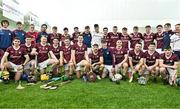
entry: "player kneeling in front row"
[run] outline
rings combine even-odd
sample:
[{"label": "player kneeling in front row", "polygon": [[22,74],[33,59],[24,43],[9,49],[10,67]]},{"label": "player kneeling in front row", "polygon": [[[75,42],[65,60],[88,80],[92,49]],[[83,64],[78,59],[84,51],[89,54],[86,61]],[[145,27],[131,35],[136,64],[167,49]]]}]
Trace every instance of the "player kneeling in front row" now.
[{"label": "player kneeling in front row", "polygon": [[[54,37],[54,39],[52,39],[52,43],[51,48],[50,48],[57,59],[60,60],[60,45],[59,47],[60,43],[59,45],[60,40],[59,42],[59,37]],[[59,76],[61,72],[60,73],[60,69],[63,65],[62,62],[61,64],[59,60],[59,63],[53,65],[52,68],[52,74],[54,77]]]},{"label": "player kneeling in front row", "polygon": [[72,76],[73,76],[74,66],[72,58],[73,57],[72,54],[72,47],[73,47],[70,43],[70,38],[68,37],[67,36],[64,40],[64,44],[65,45],[61,46],[60,53],[60,63],[64,66],[65,74],[65,75],[69,76],[69,78],[73,79]]},{"label": "player kneeling in front row", "polygon": [[129,71],[130,69],[129,74],[130,79],[129,82],[132,82],[133,80],[133,78],[134,74],[138,72],[139,76],[139,77],[143,75],[144,67],[143,65],[144,63],[143,59],[144,55],[143,57],[144,54],[142,50],[142,44],[141,43],[137,43],[135,46],[134,50],[129,51],[129,63],[130,67]]},{"label": "player kneeling in front row", "polygon": [[127,50],[126,49],[122,47],[122,42],[123,41],[119,40],[116,42],[116,46],[113,50],[113,58],[114,62],[113,60],[114,64],[113,62],[113,68],[115,68],[115,73],[121,73],[125,79],[125,76],[128,76],[126,75],[128,70],[128,65],[127,60],[128,62],[128,57]]},{"label": "player kneeling in front row", "polygon": [[[27,63],[29,61],[29,57],[26,51],[23,47],[20,46],[20,39],[16,37],[13,40],[13,45],[8,48],[4,54],[1,61],[1,67],[2,71],[7,69],[9,70],[13,69],[12,70],[16,72],[15,77],[15,82],[18,82],[20,80],[22,72],[23,72],[23,68]],[[22,89],[25,87],[23,87],[19,85],[18,85],[17,89]],[[7,61],[5,60],[8,59]],[[25,60],[24,58],[25,56]]]},{"label": "player kneeling in front row", "polygon": [[156,77],[158,76],[159,72],[159,66],[158,68],[159,61],[159,57],[160,57],[159,53],[155,50],[156,48],[156,46],[154,42],[150,43],[150,45],[148,46],[148,50],[144,53],[144,61],[145,69],[144,74],[147,78],[145,79],[148,79],[148,77],[146,76],[151,75],[153,78],[153,82],[156,82]]},{"label": "player kneeling in front row", "polygon": [[[53,53],[50,46],[48,45],[47,41],[47,37],[43,35],[41,38],[41,40],[39,44],[38,42],[32,50],[31,55],[37,55],[37,61],[40,71],[41,75],[45,74],[46,73],[48,72],[45,72],[45,68],[49,65],[53,65],[54,63],[54,65],[59,63],[58,59],[56,57]],[[50,59],[49,57],[50,54]]]},{"label": "player kneeling in front row", "polygon": [[[27,79],[27,82],[30,83],[36,83],[37,81],[38,71],[37,73],[36,66],[37,64],[35,59],[37,59],[37,56],[31,55],[32,49],[33,47],[34,49],[34,45],[32,43],[31,45],[32,37],[28,35],[26,35],[25,42],[25,44],[22,44],[21,47],[25,47],[24,48],[29,56],[30,58],[30,59],[26,65],[24,67],[24,75],[23,73],[22,77],[26,77],[21,79]],[[28,78],[26,76],[27,74]]]},{"label": "player kneeling in front row", "polygon": [[106,77],[106,74],[103,73],[103,67],[104,69],[103,62],[103,58],[102,53],[99,49],[98,44],[94,44],[93,47],[92,51],[89,55],[89,60],[91,67],[91,68],[94,74],[95,73],[97,75],[97,79],[101,80],[99,79],[104,78]]},{"label": "player kneeling in front row", "polygon": [[168,47],[164,49],[164,53],[162,55],[161,53],[160,60],[160,70],[161,76],[165,83],[169,82],[170,85],[176,85],[177,71],[178,67],[178,63],[179,59],[177,55],[173,53],[172,52],[170,45],[169,47]]},{"label": "player kneeling in front row", "polygon": [[[76,75],[78,79],[82,76],[83,76],[84,81],[87,81],[87,77],[86,76],[87,72],[91,71],[90,70],[90,66],[88,56],[87,50],[87,46],[84,44],[83,43],[83,36],[81,35],[79,36],[78,37],[78,41],[77,43],[73,45],[72,52],[72,56],[73,62],[76,66]],[[81,68],[84,67],[83,69]]]}]

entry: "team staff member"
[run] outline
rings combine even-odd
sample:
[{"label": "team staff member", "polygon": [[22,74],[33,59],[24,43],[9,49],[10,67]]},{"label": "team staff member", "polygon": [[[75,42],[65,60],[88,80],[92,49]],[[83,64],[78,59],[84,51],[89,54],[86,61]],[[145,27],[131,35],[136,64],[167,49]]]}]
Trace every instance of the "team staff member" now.
[{"label": "team staff member", "polygon": [[4,53],[8,47],[11,46],[13,38],[13,33],[8,29],[9,23],[9,21],[7,20],[2,20],[1,23],[2,28],[0,30],[0,49],[4,50]]}]

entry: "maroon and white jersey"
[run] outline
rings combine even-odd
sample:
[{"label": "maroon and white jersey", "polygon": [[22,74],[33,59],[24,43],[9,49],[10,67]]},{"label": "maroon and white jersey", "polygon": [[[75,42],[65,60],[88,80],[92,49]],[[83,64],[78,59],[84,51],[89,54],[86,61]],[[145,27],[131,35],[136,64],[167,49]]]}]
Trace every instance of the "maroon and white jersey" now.
[{"label": "maroon and white jersey", "polygon": [[143,39],[142,34],[138,32],[139,33],[134,34],[136,33],[131,33],[130,36],[131,40],[130,41],[131,45],[130,43],[130,48],[134,48],[137,43],[138,43]]},{"label": "maroon and white jersey", "polygon": [[96,63],[100,61],[100,57],[102,57],[103,56],[101,51],[100,50],[96,53],[98,54],[94,54],[92,51],[88,56],[89,56],[89,59],[91,59],[91,64],[92,64]]},{"label": "maroon and white jersey", "polygon": [[153,54],[149,54],[149,52],[147,50],[144,54],[144,58],[146,59],[146,64],[147,66],[151,66],[155,64],[157,59],[161,58],[160,57],[159,53],[155,51]]},{"label": "maroon and white jersey", "polygon": [[80,34],[80,32],[74,32],[72,35],[72,40],[73,44],[77,43],[78,41],[78,37]]},{"label": "maroon and white jersey", "polygon": [[9,46],[11,47],[7,47],[9,48],[5,51],[9,53],[8,57],[8,61],[9,61],[17,65],[19,65],[23,64],[25,60],[24,55],[28,55],[27,54],[26,50],[22,47],[20,46],[21,47],[17,50],[14,49],[13,46]]},{"label": "maroon and white jersey", "polygon": [[140,51],[137,55],[134,50],[130,50],[128,55],[130,55],[128,56],[132,58],[132,60],[133,66],[137,65],[142,57],[143,58],[144,58],[144,54],[143,51]]},{"label": "maroon and white jersey", "polygon": [[23,47],[26,51],[30,58],[30,60],[35,59],[35,56],[31,55],[32,49],[33,47],[34,49],[34,45],[30,44],[32,45],[28,46],[24,44],[22,44],[21,47]]},{"label": "maroon and white jersey", "polygon": [[51,48],[50,48],[53,53],[56,57],[58,59],[60,59],[60,46],[59,45],[56,47],[55,47],[52,45],[51,44]]},{"label": "maroon and white jersey", "polygon": [[60,51],[64,52],[63,53],[63,55],[64,59],[68,62],[67,63],[70,61],[71,57],[71,51],[73,47],[71,44],[69,47],[63,46],[62,45]]},{"label": "maroon and white jersey", "polygon": [[75,50],[75,59],[76,63],[78,63],[83,60],[85,59],[85,51],[87,51],[87,47],[84,43],[82,46],[77,45],[79,44],[77,43],[73,45],[73,50]]},{"label": "maroon and white jersey", "polygon": [[123,61],[125,57],[123,57],[127,54],[127,50],[123,48],[119,49],[115,48],[113,50],[113,54],[115,58],[115,64],[119,64],[120,63]]},{"label": "maroon and white jersey", "polygon": [[38,59],[37,57],[38,63],[40,63],[47,60],[48,59],[49,59],[48,53],[50,52],[48,51],[52,51],[50,46],[47,44],[44,46],[40,43],[37,43],[35,46],[36,50],[37,48],[38,56],[37,54]]},{"label": "maroon and white jersey", "polygon": [[57,34],[50,33],[48,36],[48,42],[51,44],[53,44],[53,40],[54,38],[58,38],[59,42],[61,40],[61,36],[63,36],[59,33],[55,33]]},{"label": "maroon and white jersey", "polygon": [[122,42],[122,46],[125,50],[129,50],[129,43],[130,39],[129,35],[125,36],[121,35],[120,39]]},{"label": "maroon and white jersey", "polygon": [[160,55],[160,60],[161,58],[164,62],[164,64],[169,65],[174,65],[174,63],[179,61],[179,59],[177,55],[173,53],[172,54],[168,59],[165,55],[165,53],[164,53]]},{"label": "maroon and white jersey", "polygon": [[144,42],[144,50],[148,50],[148,47],[150,43],[154,41],[155,38],[154,33],[146,34],[145,32],[143,36]]},{"label": "maroon and white jersey", "polygon": [[116,47],[116,43],[118,39],[119,41],[121,34],[122,33],[113,34],[115,33],[111,32],[107,34],[109,35],[109,37],[110,41],[109,39],[110,43],[110,47]]},{"label": "maroon and white jersey", "polygon": [[163,33],[158,34],[160,33],[155,33],[155,39],[157,42],[157,49],[162,49],[163,45]]},{"label": "maroon and white jersey", "polygon": [[1,48],[0,51],[0,62],[4,54],[4,52]]}]

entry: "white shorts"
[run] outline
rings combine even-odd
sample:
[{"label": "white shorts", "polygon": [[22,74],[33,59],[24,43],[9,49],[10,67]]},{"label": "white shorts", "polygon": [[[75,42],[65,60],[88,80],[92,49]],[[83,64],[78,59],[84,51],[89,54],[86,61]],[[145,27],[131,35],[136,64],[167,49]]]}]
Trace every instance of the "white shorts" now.
[{"label": "white shorts", "polygon": [[[132,70],[130,66],[128,69],[128,72],[132,72]],[[137,65],[133,66],[134,68],[139,64],[135,64]]]},{"label": "white shorts", "polygon": [[168,72],[170,77],[172,77],[176,75],[176,74],[175,70],[170,68],[166,68]]},{"label": "white shorts", "polygon": [[163,52],[162,49],[156,49],[156,51],[160,54],[164,53]]},{"label": "white shorts", "polygon": [[17,65],[11,62],[9,62],[12,67],[13,71],[16,72],[17,72],[18,67],[22,65]]},{"label": "white shorts", "polygon": [[150,73],[150,71],[145,68],[144,73],[145,75],[149,75]]},{"label": "white shorts", "polygon": [[92,51],[92,49],[91,48],[87,48],[87,52],[89,55]]},{"label": "white shorts", "polygon": [[76,64],[76,71],[82,70],[81,69],[82,65],[82,61],[80,61],[80,62]]},{"label": "white shorts", "polygon": [[120,67],[118,67],[118,64],[116,65],[115,66],[115,71],[117,72],[119,68],[120,70],[122,68],[122,66]]},{"label": "white shorts", "polygon": [[49,63],[50,59],[48,59],[40,63],[38,63],[39,69],[41,70],[47,67]]},{"label": "white shorts", "polygon": [[32,62],[36,60],[32,60],[28,62],[24,67],[25,70],[30,69],[32,65]]},{"label": "white shorts", "polygon": [[112,67],[114,66],[110,65],[104,65],[104,71],[107,70],[109,74],[109,78],[112,78],[113,76],[112,71]]},{"label": "white shorts", "polygon": [[69,66],[66,62],[66,64],[64,64],[64,69],[65,71],[69,70]]}]

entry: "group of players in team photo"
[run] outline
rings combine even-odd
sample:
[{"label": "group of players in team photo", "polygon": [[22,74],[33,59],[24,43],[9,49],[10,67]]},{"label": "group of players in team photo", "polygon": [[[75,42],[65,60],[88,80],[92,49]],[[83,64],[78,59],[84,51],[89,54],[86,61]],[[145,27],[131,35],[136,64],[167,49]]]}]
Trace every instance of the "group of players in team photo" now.
[{"label": "group of players in team photo", "polygon": [[[175,24],[175,30],[171,30],[171,24],[167,23],[163,25],[156,25],[157,32],[153,33],[150,25],[145,26],[145,30],[146,30],[144,34],[140,33],[138,26],[133,26],[133,33],[128,33],[128,29],[125,27],[122,28],[122,32],[119,32],[117,26],[113,26],[111,33],[108,28],[104,27],[102,32],[100,32],[98,24],[94,24],[94,31],[91,31],[89,26],[85,26],[84,31],[80,32],[78,27],[74,27],[74,32],[71,36],[67,27],[63,28],[64,34],[57,33],[58,30],[56,26],[52,27],[52,33],[46,33],[47,25],[42,23],[40,32],[35,31],[35,27],[32,23],[29,28],[29,31],[25,32],[23,29],[23,25],[21,22],[17,22],[17,28],[13,31],[8,29],[9,24],[8,20],[1,20],[0,37],[0,53],[1,65],[0,63],[1,72],[8,71],[14,74],[14,78],[16,83],[20,81],[23,73],[27,70],[31,70],[31,73],[37,69],[40,76],[47,73],[45,69],[49,66],[53,69],[64,69],[64,75],[71,79],[75,78],[80,79],[81,77],[83,81],[94,81],[97,77],[97,81],[108,77],[112,81],[118,83],[120,79],[127,80],[130,82],[138,78],[138,79],[143,77],[146,81],[151,80],[156,83],[157,77],[161,78],[164,83],[169,84],[173,86],[176,85],[176,81],[178,72],[178,63],[180,56],[180,24]],[[52,77],[59,76],[62,70],[58,70],[55,74],[55,70],[52,70]],[[6,81],[2,76],[2,81]]]}]

